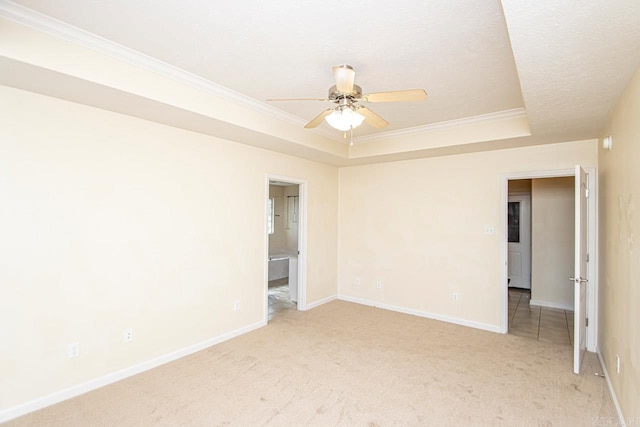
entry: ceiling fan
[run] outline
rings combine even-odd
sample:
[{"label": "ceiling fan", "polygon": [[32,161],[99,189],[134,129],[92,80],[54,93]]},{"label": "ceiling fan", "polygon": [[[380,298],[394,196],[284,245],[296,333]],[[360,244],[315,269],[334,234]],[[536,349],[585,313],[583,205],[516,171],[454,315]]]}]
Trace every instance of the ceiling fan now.
[{"label": "ceiling fan", "polygon": [[324,119],[331,126],[346,133],[359,126],[363,121],[376,128],[382,129],[388,125],[387,121],[361,103],[392,102],[403,102],[422,101],[426,99],[427,94],[424,89],[419,89],[363,94],[361,87],[355,84],[355,69],[349,65],[333,66],[334,77],[336,84],[329,88],[328,98],[292,98],[270,99],[266,101],[322,101],[331,102],[337,105],[322,112],[305,125],[305,129],[318,127]]}]

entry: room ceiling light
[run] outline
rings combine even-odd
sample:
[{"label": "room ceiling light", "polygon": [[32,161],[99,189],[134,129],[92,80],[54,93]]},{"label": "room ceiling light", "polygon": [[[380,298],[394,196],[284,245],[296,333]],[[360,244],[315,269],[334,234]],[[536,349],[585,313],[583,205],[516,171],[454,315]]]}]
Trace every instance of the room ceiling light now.
[{"label": "room ceiling light", "polygon": [[357,112],[353,106],[340,106],[330,114],[325,117],[325,119],[329,125],[338,130],[345,132],[356,128],[361,125],[365,118],[364,116]]}]

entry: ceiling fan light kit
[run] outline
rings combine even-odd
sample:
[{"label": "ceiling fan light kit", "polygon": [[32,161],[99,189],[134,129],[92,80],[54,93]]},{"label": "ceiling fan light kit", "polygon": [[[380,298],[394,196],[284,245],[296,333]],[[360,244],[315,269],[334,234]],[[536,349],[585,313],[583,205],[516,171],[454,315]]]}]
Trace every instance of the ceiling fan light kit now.
[{"label": "ceiling fan light kit", "polygon": [[355,84],[355,69],[349,65],[333,66],[334,79],[336,84],[330,87],[327,99],[312,98],[288,99],[271,99],[267,101],[315,100],[331,102],[338,105],[324,111],[306,124],[304,128],[314,128],[318,126],[325,120],[332,127],[343,132],[352,131],[364,122],[378,129],[386,127],[388,122],[371,110],[364,106],[358,105],[359,102],[414,102],[426,100],[427,94],[424,89],[420,89],[375,93],[363,95],[361,87]]},{"label": "ceiling fan light kit", "polygon": [[330,126],[341,131],[348,131],[356,128],[361,125],[366,118],[351,107],[340,107],[324,118]]}]

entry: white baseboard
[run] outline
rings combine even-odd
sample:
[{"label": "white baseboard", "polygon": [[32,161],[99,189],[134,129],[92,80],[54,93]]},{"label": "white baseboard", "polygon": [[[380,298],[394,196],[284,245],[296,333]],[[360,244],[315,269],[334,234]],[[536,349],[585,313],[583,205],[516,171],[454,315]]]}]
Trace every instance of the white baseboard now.
[{"label": "white baseboard", "polygon": [[418,310],[367,300],[344,295],[338,295],[338,299],[341,300],[380,308],[398,312],[441,321],[474,328],[498,333],[502,333],[502,332],[499,326],[472,321]]},{"label": "white baseboard", "polygon": [[614,424],[622,427],[626,427],[626,423],[614,389],[610,379],[610,377],[605,364],[601,353],[599,348],[597,348],[596,353],[597,355],[608,385],[609,390],[615,406],[619,419],[619,424]]},{"label": "white baseboard", "polygon": [[316,301],[306,305],[306,306],[305,310],[309,310],[337,299],[337,295],[333,295]]},{"label": "white baseboard", "polygon": [[570,311],[574,311],[574,309],[573,305],[553,302],[538,300],[531,299],[529,303],[530,305],[550,308],[566,310]]},{"label": "white baseboard", "polygon": [[173,361],[254,330],[266,325],[266,321],[260,321],[190,346],[108,374],[93,379],[84,383],[69,387],[53,393],[7,409],[0,410],[0,424],[15,418],[88,392],[143,372]]}]

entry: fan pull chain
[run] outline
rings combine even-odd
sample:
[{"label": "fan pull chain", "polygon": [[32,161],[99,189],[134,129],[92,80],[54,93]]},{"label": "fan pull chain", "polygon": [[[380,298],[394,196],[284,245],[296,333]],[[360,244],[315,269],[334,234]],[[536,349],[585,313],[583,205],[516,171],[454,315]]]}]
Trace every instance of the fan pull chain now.
[{"label": "fan pull chain", "polygon": [[[353,140],[353,127],[350,127],[349,141],[349,145],[352,146],[354,145]],[[343,134],[343,138],[346,139],[347,139],[347,131],[344,131]]]}]

